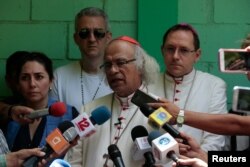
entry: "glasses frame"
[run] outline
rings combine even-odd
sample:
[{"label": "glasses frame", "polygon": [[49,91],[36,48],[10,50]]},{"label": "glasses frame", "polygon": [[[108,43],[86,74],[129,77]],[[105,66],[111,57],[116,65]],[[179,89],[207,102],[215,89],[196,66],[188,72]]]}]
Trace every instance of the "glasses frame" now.
[{"label": "glasses frame", "polygon": [[104,67],[104,70],[108,70],[112,68],[113,65],[116,65],[116,67],[121,68],[121,67],[130,63],[137,60],[135,59],[137,58],[132,58],[134,59],[124,60],[118,60],[115,62],[105,62],[98,68],[103,69]]},{"label": "glasses frame", "polygon": [[[164,55],[165,54],[174,55],[176,52],[177,50],[178,55],[185,57],[189,56],[190,53],[192,53],[196,52],[195,48],[194,50],[191,50],[183,48],[165,47],[167,48],[163,48]],[[174,51],[169,51],[169,49],[174,49]]]},{"label": "glasses frame", "polygon": [[90,34],[93,33],[93,35],[94,35],[96,39],[103,39],[106,35],[108,32],[108,31],[103,29],[97,28],[91,29],[87,28],[83,28],[78,32],[78,36],[82,39],[86,39],[89,38]]}]

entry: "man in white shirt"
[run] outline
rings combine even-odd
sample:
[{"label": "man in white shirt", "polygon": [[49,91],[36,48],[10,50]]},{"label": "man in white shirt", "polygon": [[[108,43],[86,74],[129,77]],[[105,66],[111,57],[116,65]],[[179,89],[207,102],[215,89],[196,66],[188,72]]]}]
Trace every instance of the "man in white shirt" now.
[{"label": "man in white shirt", "polygon": [[145,52],[140,46],[138,42],[131,38],[126,36],[122,36],[111,41],[108,45],[105,51],[104,62],[101,68],[105,71],[107,78],[109,84],[114,93],[95,100],[83,106],[83,112],[90,114],[91,111],[101,105],[105,105],[112,113],[111,119],[102,125],[97,127],[97,132],[89,137],[79,141],[77,146],[76,146],[66,154],[66,160],[74,167],[87,167],[114,166],[113,162],[107,156],[108,151],[107,149],[109,145],[116,143],[122,155],[125,166],[132,167],[144,165],[145,160],[143,159],[136,161],[133,160],[131,152],[133,142],[131,136],[131,130],[138,125],[142,125],[148,128],[147,123],[147,118],[142,113],[138,107],[131,102],[131,99],[135,91],[138,89],[142,90],[148,93],[160,94],[157,88],[150,84],[157,80],[157,73],[159,73],[159,66],[155,60],[147,54]]},{"label": "man in white shirt", "polygon": [[112,38],[112,34],[110,31],[109,21],[108,17],[103,10],[94,7],[90,7],[81,10],[75,17],[75,29],[74,38],[75,42],[78,46],[81,53],[81,60],[74,62],[59,68],[55,70],[54,75],[54,80],[51,93],[51,96],[59,100],[67,103],[72,105],[76,107],[79,112],[81,110],[81,106],[95,99],[111,93],[112,91],[109,86],[104,83],[105,77],[104,73],[98,68],[102,62],[103,58],[104,50],[107,44]]}]

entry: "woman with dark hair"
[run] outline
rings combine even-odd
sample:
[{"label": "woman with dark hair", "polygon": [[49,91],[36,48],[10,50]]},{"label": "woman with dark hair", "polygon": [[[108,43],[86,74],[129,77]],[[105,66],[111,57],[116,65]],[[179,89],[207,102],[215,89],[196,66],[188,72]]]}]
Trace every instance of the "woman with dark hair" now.
[{"label": "woman with dark hair", "polygon": [[[16,81],[17,65],[19,63],[23,56],[30,53],[27,51],[16,51],[8,57],[6,61],[5,76],[5,82],[7,86],[11,92],[11,95],[7,97],[6,97],[0,101],[0,127],[4,134],[6,133],[7,124],[10,118],[9,114],[8,116],[8,111],[11,105],[16,104],[17,104],[20,102],[21,96],[17,89],[16,85]],[[13,115],[18,114],[18,112],[15,112],[15,114],[13,112]],[[27,109],[27,113],[28,111],[30,109]]]},{"label": "woman with dark hair", "polygon": [[[53,80],[53,71],[52,62],[45,54],[38,52],[31,52],[23,56],[17,66],[16,80],[17,88],[22,97],[21,101],[18,105],[23,105],[31,108],[35,111],[42,109],[47,108],[57,101],[50,98],[48,94]],[[53,130],[58,127],[59,123],[60,123],[66,120],[71,120],[78,115],[78,111],[74,107],[67,105],[67,110],[65,114],[60,117],[56,117],[48,115],[34,120],[32,123],[22,125],[14,121],[10,121],[8,124],[7,134],[6,136],[9,147],[11,151],[15,151],[26,148],[43,147],[46,143],[46,138],[51,132]]]}]

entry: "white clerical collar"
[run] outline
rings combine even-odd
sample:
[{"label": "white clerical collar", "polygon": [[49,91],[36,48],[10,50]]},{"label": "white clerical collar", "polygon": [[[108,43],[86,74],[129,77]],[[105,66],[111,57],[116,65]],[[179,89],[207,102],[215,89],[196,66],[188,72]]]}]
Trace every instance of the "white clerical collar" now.
[{"label": "white clerical collar", "polygon": [[[119,97],[119,96],[115,94],[115,97],[119,102],[122,108],[123,110],[124,108],[124,110],[129,108],[131,105],[132,104],[131,99],[133,97],[134,93],[132,93],[132,94],[126,97]],[[141,90],[147,89],[146,88],[146,87],[143,83],[139,88]]]},{"label": "white clerical collar", "polygon": [[193,67],[193,70],[189,73],[181,77],[174,77],[170,75],[167,73],[165,73],[165,76],[166,80],[176,82],[174,83],[180,84],[178,83],[188,82],[192,82],[192,81],[194,78],[196,71]]}]

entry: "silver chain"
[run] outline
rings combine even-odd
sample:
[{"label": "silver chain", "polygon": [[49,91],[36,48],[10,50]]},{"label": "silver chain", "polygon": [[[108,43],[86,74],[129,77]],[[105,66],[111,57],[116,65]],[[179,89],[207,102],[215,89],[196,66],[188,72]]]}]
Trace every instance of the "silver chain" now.
[{"label": "silver chain", "polygon": [[[84,89],[83,84],[84,86],[83,79],[83,70],[81,65],[81,88],[82,102],[83,106],[85,104],[84,97]],[[92,102],[94,100],[98,92],[105,77],[105,74],[100,81],[96,90],[92,98]]]}]

